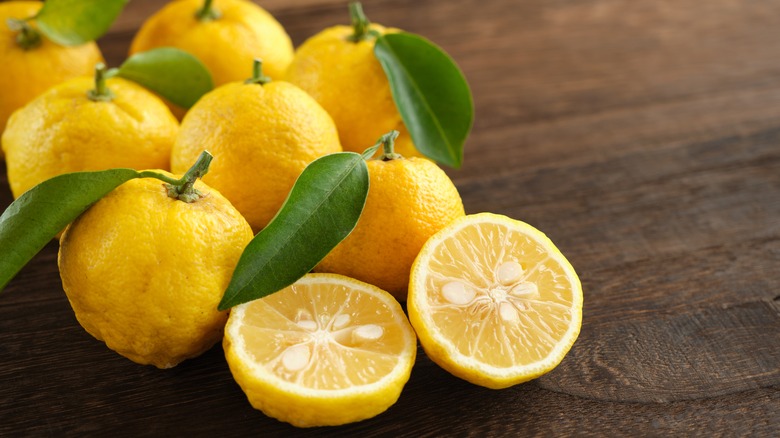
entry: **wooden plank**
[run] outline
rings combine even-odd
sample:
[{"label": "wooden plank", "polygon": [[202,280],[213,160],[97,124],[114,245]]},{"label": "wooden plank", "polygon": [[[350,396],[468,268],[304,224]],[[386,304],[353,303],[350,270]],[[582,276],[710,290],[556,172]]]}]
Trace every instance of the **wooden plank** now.
[{"label": "wooden plank", "polygon": [[629,320],[589,322],[583,336],[558,368],[538,381],[542,388],[575,396],[622,402],[644,402],[663,403],[693,399],[701,400],[760,388],[780,385],[780,357],[777,353],[777,347],[780,343],[780,307],[772,300],[754,302],[732,306],[720,305],[700,309],[691,307],[684,313],[678,309],[674,314],[662,315],[651,313],[636,315]]},{"label": "wooden plank", "polygon": [[[559,167],[566,165],[582,166],[592,162],[601,162],[628,153],[651,153],[660,149],[685,147],[691,144],[711,144],[721,142],[726,149],[729,141],[752,135],[758,138],[777,127],[776,121],[780,118],[780,89],[760,89],[721,93],[715,92],[712,96],[611,110],[526,123],[512,123],[509,119],[502,121],[495,111],[487,115],[478,113],[478,118],[499,119],[496,125],[486,128],[477,127],[467,144],[465,164],[460,171],[450,172],[457,183],[474,178],[484,178],[484,167],[490,166],[493,175],[512,175],[540,168]],[[687,156],[685,160],[694,166],[697,156]]]}]

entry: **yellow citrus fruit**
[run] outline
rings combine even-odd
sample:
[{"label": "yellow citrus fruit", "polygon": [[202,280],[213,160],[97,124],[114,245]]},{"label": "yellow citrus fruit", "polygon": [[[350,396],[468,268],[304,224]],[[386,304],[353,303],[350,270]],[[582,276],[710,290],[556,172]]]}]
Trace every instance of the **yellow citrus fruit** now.
[{"label": "yellow citrus fruit", "polygon": [[249,225],[224,197],[201,182],[194,183],[202,196],[191,204],[169,197],[163,182],[148,178],[127,181],[95,204],[68,227],[62,237],[58,260],[63,287],[79,322],[92,336],[106,343],[109,348],[137,363],[169,368],[188,358],[198,356],[220,340],[228,313],[216,310],[243,250],[253,236]]},{"label": "yellow citrus fruit", "polygon": [[[298,48],[284,78],[306,91],[319,102],[332,117],[338,129],[343,148],[348,151],[361,152],[381,135],[392,130],[398,130],[402,134],[396,144],[396,152],[408,157],[419,156],[408,134],[393,100],[388,80],[373,52],[375,41],[373,37],[355,42],[349,39],[355,33],[351,26],[336,26],[324,30],[308,39]],[[381,34],[399,32],[400,30],[371,23],[370,29]]]},{"label": "yellow citrus fruit", "polygon": [[415,262],[411,274],[408,305],[409,317],[429,358],[454,375],[476,384],[491,388],[503,388],[536,378],[557,366],[574,343],[580,331],[583,299],[580,281],[572,266],[549,239],[542,233],[528,224],[495,214],[482,213],[467,216],[450,224],[427,242]]},{"label": "yellow citrus fruit", "polygon": [[204,0],[181,0],[171,2],[149,18],[141,27],[132,42],[130,50],[131,55],[159,47],[175,47],[193,54],[205,64],[217,86],[230,82],[246,79],[251,75],[252,60],[259,57],[263,60],[266,73],[274,79],[281,79],[293,56],[293,48],[290,38],[278,21],[262,8],[247,0],[214,0],[212,9],[216,16],[200,18],[196,16],[204,5]]},{"label": "yellow citrus fruit", "polygon": [[267,297],[234,307],[226,327],[223,345],[231,372],[253,406],[267,415],[300,427],[338,425],[370,418],[379,414],[395,403],[409,377],[416,355],[416,337],[400,305],[387,293],[375,287],[346,277],[329,274],[309,274],[291,286]]},{"label": "yellow citrus fruit", "polygon": [[138,169],[155,168],[169,169],[170,151],[178,130],[178,123],[169,110],[155,95],[135,83],[119,78],[108,79],[106,84],[115,97],[109,101],[92,100],[87,94],[95,87],[94,80],[88,76],[70,80],[47,91],[13,114],[2,137],[2,147],[6,155],[8,178],[14,197],[18,197],[30,188],[51,177],[68,172],[100,170],[122,167]]},{"label": "yellow citrus fruit", "polygon": [[231,83],[217,88],[200,99],[183,119],[180,132],[173,147],[171,162],[173,172],[183,172],[204,148],[216,157],[204,181],[227,197],[244,216],[256,232],[265,227],[282,205],[298,176],[310,162],[323,155],[341,151],[337,131],[329,115],[306,93],[293,85],[282,81],[275,81],[268,83]]},{"label": "yellow citrus fruit", "polygon": [[[3,67],[2,80],[0,80],[0,133],[5,128],[6,122],[12,113],[49,88],[71,78],[90,74],[97,63],[102,62],[103,58],[96,44],[92,42],[77,46],[63,46],[53,43],[40,33],[40,45],[25,49],[15,40],[20,32],[12,31],[6,24],[7,19],[24,19],[34,16],[44,4],[39,1],[12,1],[0,3],[0,63]],[[35,30],[35,20],[28,22]]]},{"label": "yellow citrus fruit", "polygon": [[367,161],[369,173],[369,191],[365,206],[357,225],[350,235],[328,254],[314,270],[321,272],[332,272],[348,276],[370,283],[390,292],[399,300],[406,300],[410,269],[422,246],[431,236],[454,220],[464,215],[463,204],[456,188],[447,175],[435,163],[423,158],[397,158],[386,161],[381,158]]}]

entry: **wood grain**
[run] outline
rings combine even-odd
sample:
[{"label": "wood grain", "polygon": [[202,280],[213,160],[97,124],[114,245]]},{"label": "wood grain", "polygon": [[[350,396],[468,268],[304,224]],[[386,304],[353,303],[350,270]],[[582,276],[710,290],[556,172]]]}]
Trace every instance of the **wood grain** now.
[{"label": "wood grain", "polygon": [[[51,242],[0,295],[0,436],[164,435],[373,436],[572,436],[576,435],[681,436],[780,436],[780,57],[780,1],[761,2],[669,0],[636,3],[626,0],[449,0],[374,0],[362,2],[371,20],[422,34],[442,46],[461,66],[472,87],[477,114],[462,170],[447,169],[460,191],[468,212],[493,211],[526,221],[545,231],[569,258],[582,280],[586,298],[581,336],[559,368],[537,380],[498,392],[477,387],[448,375],[419,352],[413,374],[398,403],[379,417],[344,427],[301,430],[270,419],[251,408],[229,374],[220,346],[167,372],[135,365],[94,340],[78,325],[62,291],[56,267],[57,243]],[[343,0],[268,0],[261,3],[278,18],[297,45],[324,27],[349,22]],[[162,2],[133,0],[109,33],[98,42],[111,66],[124,60],[134,31]],[[11,203],[4,167],[0,165],[0,207]]]},{"label": "wood grain", "polygon": [[611,401],[664,403],[673,401],[716,397],[779,384],[780,370],[777,366],[777,347],[780,343],[780,320],[777,307],[771,302],[757,301],[733,306],[717,306],[660,316],[656,314],[639,316],[616,323],[593,323],[586,328],[599,336],[584,336],[556,370],[540,379],[539,383],[542,388],[573,395]]}]

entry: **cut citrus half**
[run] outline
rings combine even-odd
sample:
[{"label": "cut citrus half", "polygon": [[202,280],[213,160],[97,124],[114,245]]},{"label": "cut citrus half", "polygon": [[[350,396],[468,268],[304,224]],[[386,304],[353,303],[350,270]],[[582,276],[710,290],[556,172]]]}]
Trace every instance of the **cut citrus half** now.
[{"label": "cut citrus half", "polygon": [[428,357],[447,371],[470,382],[490,388],[503,388],[539,377],[559,364],[578,336],[581,324],[582,294],[580,282],[572,266],[549,239],[541,232],[529,225],[500,215],[481,213],[458,219],[426,241],[411,270],[409,297],[407,302],[410,320]]},{"label": "cut citrus half", "polygon": [[267,415],[300,427],[338,425],[370,418],[384,411],[395,403],[409,377],[416,354],[416,337],[400,305],[389,293],[357,280],[335,274],[309,274],[290,286],[267,297],[234,307],[227,323],[223,345],[231,371],[252,405]]}]

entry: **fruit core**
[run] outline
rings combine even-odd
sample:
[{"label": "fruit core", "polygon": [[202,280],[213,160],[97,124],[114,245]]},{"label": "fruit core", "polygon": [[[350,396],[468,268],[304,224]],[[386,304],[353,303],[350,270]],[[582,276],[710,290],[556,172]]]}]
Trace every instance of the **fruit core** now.
[{"label": "fruit core", "polygon": [[288,372],[300,371],[309,365],[313,353],[312,349],[321,347],[329,348],[328,344],[336,343],[346,347],[360,348],[361,344],[378,341],[384,336],[384,328],[376,324],[366,324],[354,326],[348,326],[352,318],[347,314],[339,314],[334,317],[326,314],[320,314],[316,320],[307,309],[300,309],[297,313],[295,322],[304,332],[298,343],[287,348],[281,355],[281,363]]},{"label": "fruit core", "polygon": [[537,299],[539,295],[538,286],[534,283],[527,281],[522,281],[525,272],[521,264],[513,260],[502,262],[494,271],[494,282],[488,288],[477,288],[460,281],[456,280],[445,283],[441,290],[441,294],[445,302],[458,306],[476,305],[483,308],[491,307],[502,320],[509,322],[519,321],[519,312],[528,309],[523,301],[529,299]]}]

